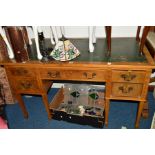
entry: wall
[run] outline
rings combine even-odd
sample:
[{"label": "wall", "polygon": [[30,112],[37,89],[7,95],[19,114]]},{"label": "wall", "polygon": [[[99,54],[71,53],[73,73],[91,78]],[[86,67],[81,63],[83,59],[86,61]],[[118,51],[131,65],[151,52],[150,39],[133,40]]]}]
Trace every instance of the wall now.
[{"label": "wall", "polygon": [[[87,38],[88,36],[88,27],[86,26],[66,26],[64,27],[65,31],[66,37],[71,38]],[[137,26],[113,26],[112,29],[112,37],[134,37],[136,36]],[[104,26],[97,26],[96,29],[96,36],[100,38],[105,37],[105,33]],[[42,26],[44,33],[44,34],[46,38],[50,38],[50,30],[49,26]],[[59,37],[61,37],[60,28],[61,27],[57,26],[57,30]],[[28,28],[28,32],[29,32],[31,38],[33,38],[33,34],[30,28]]]}]

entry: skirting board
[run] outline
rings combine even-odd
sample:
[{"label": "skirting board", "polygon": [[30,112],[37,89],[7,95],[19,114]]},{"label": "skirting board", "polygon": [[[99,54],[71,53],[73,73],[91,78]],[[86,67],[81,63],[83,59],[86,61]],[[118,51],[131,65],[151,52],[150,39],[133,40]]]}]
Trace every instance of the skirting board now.
[{"label": "skirting board", "polygon": [[[52,87],[50,88],[59,88],[64,87],[64,84],[62,83],[53,83]],[[29,98],[33,97],[30,95],[25,95],[25,97]],[[103,85],[100,86],[103,88],[105,88],[105,86]]]},{"label": "skirting board", "polygon": [[151,129],[155,129],[155,112],[152,120]]},{"label": "skirting board", "polygon": [[153,95],[155,99],[155,90],[154,88]]},{"label": "skirting board", "polygon": [[[54,83],[51,88],[61,88],[61,87],[64,87],[64,84],[63,83],[60,84],[60,83]],[[100,85],[102,87],[105,88],[105,86],[104,85]],[[99,86],[99,85],[98,85]]]},{"label": "skirting board", "polygon": [[59,88],[64,87],[64,84],[60,83],[53,83],[52,87],[50,88]]}]

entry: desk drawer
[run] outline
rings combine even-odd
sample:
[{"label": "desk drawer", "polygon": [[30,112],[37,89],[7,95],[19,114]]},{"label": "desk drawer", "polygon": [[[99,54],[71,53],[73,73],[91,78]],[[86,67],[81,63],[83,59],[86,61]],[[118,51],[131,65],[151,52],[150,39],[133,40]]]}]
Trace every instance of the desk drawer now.
[{"label": "desk drawer", "polygon": [[13,80],[17,81],[14,83],[13,84],[14,89],[19,92],[24,92],[27,93],[25,92],[32,93],[30,92],[34,93],[33,92],[35,93],[39,91],[39,87],[35,78],[24,78],[26,79],[21,78],[15,79],[17,78],[13,79],[12,81],[13,83]]},{"label": "desk drawer", "polygon": [[61,79],[65,76],[62,75],[64,74],[62,70],[61,72],[60,69],[52,69],[42,68],[40,71],[40,75],[42,79]]},{"label": "desk drawer", "polygon": [[78,71],[71,71],[70,77],[71,76],[73,80],[76,79],[74,80],[79,80],[84,81],[82,80],[87,81],[105,81],[105,71],[101,70],[82,70]]},{"label": "desk drawer", "polygon": [[105,81],[105,71],[101,70],[102,71],[98,70],[97,71],[91,70],[63,70],[57,69],[53,70],[51,69],[45,69],[40,71],[40,75],[42,79],[48,79],[65,80],[73,80],[84,81],[82,80],[89,81]]},{"label": "desk drawer", "polygon": [[11,67],[7,69],[9,73],[11,76],[24,77],[35,77],[36,73],[35,74],[35,69],[34,68],[30,68],[28,69],[24,67],[17,67],[13,68],[15,67]]},{"label": "desk drawer", "polygon": [[112,81],[115,82],[124,82],[139,83],[143,83],[145,78],[146,73],[143,71],[112,71]]},{"label": "desk drawer", "polygon": [[126,97],[140,97],[142,92],[143,85],[142,84],[138,84],[122,83],[113,83],[112,86],[112,96],[119,97],[119,96]]}]

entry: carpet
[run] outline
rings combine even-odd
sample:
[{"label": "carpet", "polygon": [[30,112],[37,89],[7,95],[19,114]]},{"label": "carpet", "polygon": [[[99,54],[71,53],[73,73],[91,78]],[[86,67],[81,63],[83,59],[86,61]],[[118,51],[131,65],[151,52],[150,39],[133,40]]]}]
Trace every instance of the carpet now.
[{"label": "carpet", "polygon": [[[64,121],[60,121],[52,119],[53,120],[48,120],[46,111],[44,106],[42,100],[41,96],[34,96],[30,98],[27,97],[23,95],[23,99],[24,101],[29,114],[29,118],[28,119],[24,119],[20,108],[18,104],[7,105],[6,108],[6,113],[8,121],[9,127],[11,129],[95,129],[97,128],[87,125],[81,125]],[[134,129],[134,125],[136,117],[137,107],[137,102],[121,101],[111,101],[110,104],[109,118],[109,122],[108,127],[104,126],[103,129],[120,129],[123,127],[122,126],[127,128],[128,129]],[[140,122],[140,126],[139,129],[149,129],[151,128],[151,124],[154,112],[155,112],[155,103],[152,92],[148,92],[149,110],[149,116],[147,119],[141,118]],[[58,89],[54,88],[49,91],[48,96],[49,101],[51,100],[58,90]]]}]

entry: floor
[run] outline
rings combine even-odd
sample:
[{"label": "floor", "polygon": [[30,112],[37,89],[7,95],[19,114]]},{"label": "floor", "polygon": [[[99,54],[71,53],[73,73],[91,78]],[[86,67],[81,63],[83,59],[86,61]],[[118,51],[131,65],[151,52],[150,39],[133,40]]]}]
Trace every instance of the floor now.
[{"label": "floor", "polygon": [[[23,99],[26,105],[27,109],[29,113],[29,117],[28,119],[24,119],[21,111],[18,105],[18,104],[11,105],[7,105],[6,108],[6,113],[8,118],[9,128],[12,129],[94,129],[96,128],[89,125],[80,125],[75,123],[71,123],[64,121],[52,120],[48,120],[47,115],[47,114],[43,105],[42,100],[40,96],[28,97],[23,96]],[[129,129],[134,129],[134,124],[136,116],[137,108],[137,102],[116,101],[111,101],[110,108],[109,119],[109,123],[108,127],[103,126],[103,129],[120,129],[123,127],[125,127]],[[154,112],[155,112],[155,101],[153,97],[153,93],[149,92],[148,96],[149,104],[149,115],[148,119],[143,119],[142,117],[140,121],[140,125],[139,129],[149,129],[151,128],[151,124]],[[50,101],[51,100],[58,89],[54,88],[49,91],[48,97]]]}]

